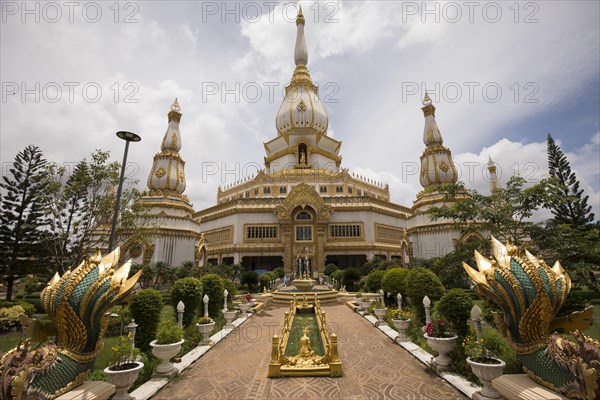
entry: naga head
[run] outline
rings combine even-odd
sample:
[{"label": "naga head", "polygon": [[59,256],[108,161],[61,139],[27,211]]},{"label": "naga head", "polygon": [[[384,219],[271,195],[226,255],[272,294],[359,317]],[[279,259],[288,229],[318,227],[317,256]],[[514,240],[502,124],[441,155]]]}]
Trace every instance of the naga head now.
[{"label": "naga head", "polygon": [[464,262],[463,267],[476,285],[477,292],[482,296],[496,303],[502,310],[504,314],[504,325],[498,328],[509,334],[514,346],[525,345],[529,347],[535,344],[540,346],[545,343],[550,333],[550,323],[562,306],[571,288],[571,282],[568,274],[557,260],[551,268],[544,260],[534,256],[529,252],[510,243],[504,245],[492,236],[493,258],[488,259],[475,250],[475,257],[478,269],[474,269]]},{"label": "naga head", "polygon": [[142,273],[140,271],[127,280],[132,262],[130,260],[117,269],[117,263],[119,259],[119,247],[109,254],[103,257],[99,251],[72,271],[67,271],[62,277],[57,272],[41,293],[41,301],[47,313],[56,326],[60,348],[80,357],[96,356],[103,346],[103,337],[109,321],[109,316],[105,314],[112,306],[124,302]]}]

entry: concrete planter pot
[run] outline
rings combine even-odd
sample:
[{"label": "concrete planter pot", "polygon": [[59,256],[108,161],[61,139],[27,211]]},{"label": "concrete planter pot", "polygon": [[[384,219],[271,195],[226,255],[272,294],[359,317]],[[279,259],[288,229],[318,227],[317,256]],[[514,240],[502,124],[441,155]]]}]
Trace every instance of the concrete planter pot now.
[{"label": "concrete planter pot", "polygon": [[128,390],[138,377],[140,372],[144,366],[144,364],[140,362],[135,362],[136,367],[124,370],[111,370],[110,367],[105,368],[103,371],[107,378],[107,381],[115,386],[115,394],[112,400],[135,400],[135,398],[128,394]]},{"label": "concrete planter pot", "polygon": [[503,396],[492,387],[492,380],[496,379],[503,375],[503,371],[506,364],[504,361],[494,358],[488,358],[496,363],[483,363],[475,361],[468,357],[466,362],[470,365],[473,372],[480,380],[484,387],[478,394],[480,399],[499,399]]},{"label": "concrete planter pot", "polygon": [[242,303],[244,304],[239,304],[239,307],[242,313],[244,313],[246,317],[250,315],[247,314],[252,314],[252,304],[250,303]]},{"label": "concrete planter pot", "polygon": [[156,371],[157,375],[170,375],[177,372],[177,370],[169,360],[177,355],[181,349],[184,340],[183,339],[177,342],[168,344],[157,344],[155,340],[150,343],[150,345],[152,348],[152,354],[162,362],[157,366]]},{"label": "concrete planter pot", "polygon": [[211,343],[209,336],[213,329],[214,329],[215,323],[213,320],[212,322],[211,322],[207,324],[196,324],[200,333],[202,336],[202,341],[198,344],[203,345],[210,345]]},{"label": "concrete planter pot", "polygon": [[367,314],[368,310],[373,302],[369,300],[360,300],[362,307],[362,311],[360,311],[358,312],[362,315]]},{"label": "concrete planter pot", "polygon": [[394,327],[398,332],[398,336],[396,337],[396,341],[400,342],[404,342],[409,341],[408,336],[406,332],[410,326],[411,321],[412,320],[409,319],[405,320],[392,320]]},{"label": "concrete planter pot", "polygon": [[230,310],[232,311],[227,311],[223,312],[224,317],[226,321],[225,329],[229,329],[230,330],[234,329],[233,321],[235,318],[237,314],[237,310]]},{"label": "concrete planter pot", "polygon": [[433,363],[441,370],[447,369],[451,361],[447,354],[449,352],[455,348],[458,337],[455,335],[451,337],[446,338],[438,337],[431,337],[426,334],[424,336],[427,340],[428,345],[435,351],[439,353],[439,355],[433,359]]},{"label": "concrete planter pot", "polygon": [[386,308],[382,308],[378,309],[375,309],[373,310],[375,315],[378,319],[377,323],[376,321],[376,326],[385,325],[387,325],[384,320],[384,318],[386,314]]}]

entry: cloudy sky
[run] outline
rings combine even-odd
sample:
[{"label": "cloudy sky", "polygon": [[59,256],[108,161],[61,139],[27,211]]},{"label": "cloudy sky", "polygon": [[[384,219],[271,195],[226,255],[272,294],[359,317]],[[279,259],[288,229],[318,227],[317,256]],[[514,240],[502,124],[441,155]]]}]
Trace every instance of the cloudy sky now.
[{"label": "cloudy sky", "polygon": [[[332,1],[301,1],[306,20],[309,69],[329,113],[329,134],[342,142],[343,167],[389,184],[393,201],[410,207],[418,190],[418,161],[424,147],[421,102],[426,87],[434,101],[438,125],[465,182],[472,188],[488,191],[484,167],[489,155],[497,162],[503,183],[515,172],[534,182],[547,174],[546,135],[551,133],[565,152],[598,216],[600,212],[600,54],[599,1],[466,2]],[[167,1],[27,2],[2,1],[0,72],[2,80],[0,158],[4,173],[17,152],[32,143],[42,148],[47,159],[59,163],[75,163],[96,149],[110,150],[113,159],[121,161],[124,143],[115,136],[117,130],[130,130],[142,135],[142,141],[130,146],[128,174],[144,189],[153,155],[158,151],[167,124],[166,113],[177,96],[183,113],[181,129],[188,187],[186,193],[198,210],[215,204],[217,187],[235,181],[263,166],[264,142],[276,137],[275,115],[292,74],[297,2],[256,1],[232,2]]]}]

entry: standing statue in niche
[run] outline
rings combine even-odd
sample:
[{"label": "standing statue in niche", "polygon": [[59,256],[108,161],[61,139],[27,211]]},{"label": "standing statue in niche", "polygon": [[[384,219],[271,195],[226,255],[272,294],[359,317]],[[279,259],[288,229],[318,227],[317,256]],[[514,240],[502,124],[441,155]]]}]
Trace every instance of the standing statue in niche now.
[{"label": "standing statue in niche", "polygon": [[304,165],[306,165],[306,152],[303,148],[300,152],[299,159],[299,164]]}]

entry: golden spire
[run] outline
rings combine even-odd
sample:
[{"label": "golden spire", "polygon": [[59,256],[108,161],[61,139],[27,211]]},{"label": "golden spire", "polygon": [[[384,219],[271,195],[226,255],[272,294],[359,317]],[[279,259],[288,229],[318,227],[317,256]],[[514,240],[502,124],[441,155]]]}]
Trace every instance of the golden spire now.
[{"label": "golden spire", "polygon": [[308,84],[314,87],[310,75],[306,66],[308,62],[308,54],[304,31],[305,20],[300,5],[296,21],[297,29],[297,34],[295,46],[294,57],[296,67],[291,82],[297,84]]},{"label": "golden spire", "polygon": [[170,112],[168,114],[168,120],[169,122],[173,121],[180,122],[181,117],[182,115],[180,112],[180,107],[178,101],[178,99],[176,98],[170,108]]},{"label": "golden spire", "polygon": [[301,5],[299,5],[299,8],[297,16],[296,23],[297,25],[301,24],[303,25],[305,24],[305,20],[303,15]]},{"label": "golden spire", "polygon": [[180,111],[180,107],[178,101],[178,99],[176,98],[171,106],[171,111],[178,112]]}]

